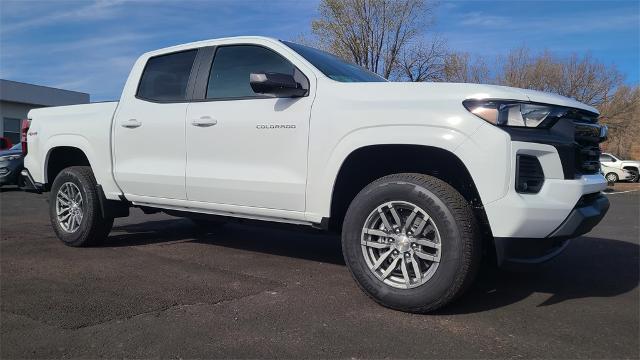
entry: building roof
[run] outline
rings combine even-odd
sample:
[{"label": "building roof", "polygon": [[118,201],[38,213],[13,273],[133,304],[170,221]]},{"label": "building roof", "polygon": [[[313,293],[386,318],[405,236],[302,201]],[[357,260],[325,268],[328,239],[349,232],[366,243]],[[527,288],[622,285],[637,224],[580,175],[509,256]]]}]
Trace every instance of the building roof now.
[{"label": "building roof", "polygon": [[0,79],[0,101],[5,101],[46,106],[58,106],[87,103],[89,102],[90,98],[89,94],[80,92],[67,90],[44,86],[25,83],[8,80]]}]

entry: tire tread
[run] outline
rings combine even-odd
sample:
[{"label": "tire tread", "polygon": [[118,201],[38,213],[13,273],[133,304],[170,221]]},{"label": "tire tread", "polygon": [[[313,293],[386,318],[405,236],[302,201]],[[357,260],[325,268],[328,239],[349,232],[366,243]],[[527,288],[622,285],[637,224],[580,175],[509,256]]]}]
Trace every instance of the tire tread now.
[{"label": "tire tread", "polygon": [[[99,206],[99,195],[97,189],[97,184],[91,167],[87,166],[72,166],[62,170],[55,179],[52,186],[50,198],[51,217],[52,225],[57,235],[66,245],[74,247],[83,247],[96,245],[103,241],[108,235],[113,225],[113,218],[105,218],[102,213]],[[64,240],[70,235],[58,230],[57,224],[52,223],[57,220],[54,215],[55,209],[55,199],[58,187],[60,182],[65,181],[60,177],[68,174],[77,177],[83,183],[89,184],[89,188],[83,186],[87,199],[84,201],[91,203],[90,226],[87,228],[81,228],[82,233],[80,237],[73,241]]]},{"label": "tire tread", "polygon": [[443,201],[451,211],[456,221],[457,226],[463,240],[462,263],[462,268],[457,275],[446,293],[435,302],[416,307],[406,307],[386,303],[377,298],[363,287],[349,266],[352,275],[363,292],[375,301],[384,306],[398,310],[415,313],[427,313],[438,309],[450,303],[464,293],[473,282],[480,264],[480,256],[482,244],[480,234],[479,226],[470,205],[459,192],[450,185],[435,177],[428,175],[416,173],[396,173],[379,178],[368,185],[355,197],[349,208],[347,213],[351,212],[356,199],[370,189],[388,183],[409,183],[426,188]]}]

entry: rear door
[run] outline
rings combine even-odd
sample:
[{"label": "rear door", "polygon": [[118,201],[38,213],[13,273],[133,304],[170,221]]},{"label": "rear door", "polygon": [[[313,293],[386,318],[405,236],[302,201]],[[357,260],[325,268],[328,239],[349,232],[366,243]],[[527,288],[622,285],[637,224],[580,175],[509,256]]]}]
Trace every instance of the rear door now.
[{"label": "rear door", "polygon": [[274,49],[255,44],[221,46],[210,48],[212,60],[208,63],[203,61],[198,78],[199,84],[194,91],[194,100],[187,109],[186,132],[187,161],[186,168],[186,183],[188,200],[210,203],[257,207],[282,210],[305,211],[305,201],[309,123],[315,86],[311,86],[310,94],[300,98],[271,97],[253,93],[249,83],[249,73],[254,72],[272,72],[293,74],[297,67]]},{"label": "rear door", "polygon": [[186,199],[185,182],[185,116],[188,104],[189,90],[192,82],[191,75],[198,50],[194,49],[152,57],[148,60],[141,77],[136,94],[121,101],[116,115],[114,127],[114,156],[115,160],[114,173],[117,182],[126,195],[131,195],[177,199]]}]

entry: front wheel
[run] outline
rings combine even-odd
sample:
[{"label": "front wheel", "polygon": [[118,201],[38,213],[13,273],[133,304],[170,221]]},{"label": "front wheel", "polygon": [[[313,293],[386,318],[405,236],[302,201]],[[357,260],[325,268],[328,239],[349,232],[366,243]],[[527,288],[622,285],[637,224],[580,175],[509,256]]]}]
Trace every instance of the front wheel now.
[{"label": "front wheel", "polygon": [[629,177],[629,181],[633,183],[633,182],[637,182],[640,180],[640,176],[638,170],[635,170],[632,169],[628,170],[631,174],[632,175],[630,179]]},{"label": "front wheel", "polygon": [[605,177],[608,183],[614,183],[618,182],[619,179],[617,174],[613,173],[607,173]]},{"label": "front wheel", "polygon": [[76,247],[92,245],[98,243],[106,238],[113,225],[113,218],[104,218],[100,209],[98,189],[95,179],[90,167],[86,166],[74,166],[62,170],[55,179],[51,188],[49,206],[50,221],[58,238],[66,245]]},{"label": "front wheel", "polygon": [[358,194],[351,204],[344,221],[342,236],[342,244],[345,261],[358,285],[371,297],[380,304],[398,310],[423,313],[435,310],[449,303],[464,292],[475,276],[481,257],[481,239],[476,221],[468,202],[451,186],[436,178],[420,174],[403,173],[386,176],[371,183]]}]

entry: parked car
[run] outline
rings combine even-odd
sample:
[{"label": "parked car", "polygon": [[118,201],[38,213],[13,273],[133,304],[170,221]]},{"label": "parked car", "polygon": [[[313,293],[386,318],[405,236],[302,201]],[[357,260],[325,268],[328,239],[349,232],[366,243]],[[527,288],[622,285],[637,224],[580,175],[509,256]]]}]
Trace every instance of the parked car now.
[{"label": "parked car", "polygon": [[632,178],[628,181],[634,182],[638,182],[640,178],[639,174],[640,168],[640,161],[628,160],[622,160],[615,156],[609,153],[602,153],[599,159],[601,164],[612,168],[623,169],[628,171],[632,174]]},{"label": "parked car", "polygon": [[22,153],[22,145],[19,143],[14,145],[9,149],[0,151],[0,186],[5,185],[19,185],[20,179],[20,174],[23,168],[24,157]]},{"label": "parked car", "polygon": [[615,183],[619,181],[630,181],[633,179],[633,175],[630,171],[616,168],[608,166],[601,164],[601,171],[604,176],[609,183]]},{"label": "parked car", "polygon": [[[607,128],[599,125],[597,109],[566,97],[530,90],[475,84],[389,82],[379,76],[325,52],[299,44],[262,37],[237,37],[185,44],[143,54],[134,64],[119,101],[30,110],[30,128],[24,128],[28,147],[23,174],[31,189],[49,192],[50,218],[56,235],[68,246],[85,246],[106,238],[116,217],[127,216],[130,206],[188,216],[209,214],[221,219],[244,218],[311,226],[342,233],[342,248],[347,266],[362,290],[384,306],[411,312],[425,312],[440,308],[462,294],[473,280],[483,255],[493,250],[499,264],[541,262],[558,254],[567,244],[567,240],[590,231],[603,217],[610,204],[600,191],[607,187],[598,162],[599,144],[607,136]],[[160,146],[173,138],[172,146]]]},{"label": "parked car", "polygon": [[9,149],[14,146],[13,145],[10,138],[4,137],[0,137],[0,150],[5,150]]}]

